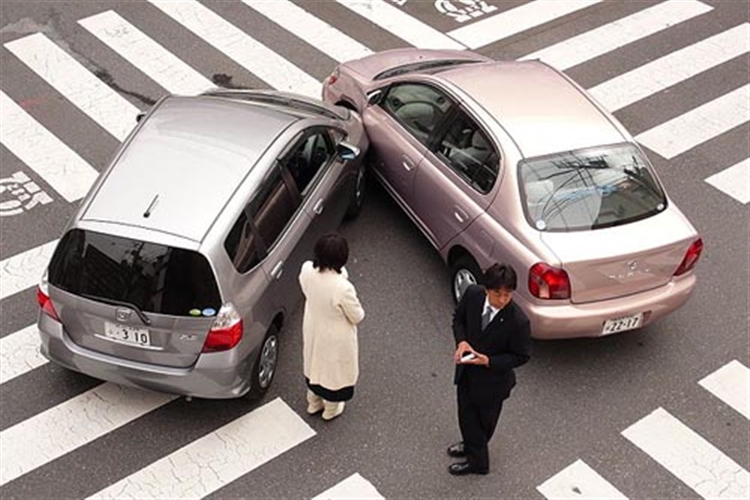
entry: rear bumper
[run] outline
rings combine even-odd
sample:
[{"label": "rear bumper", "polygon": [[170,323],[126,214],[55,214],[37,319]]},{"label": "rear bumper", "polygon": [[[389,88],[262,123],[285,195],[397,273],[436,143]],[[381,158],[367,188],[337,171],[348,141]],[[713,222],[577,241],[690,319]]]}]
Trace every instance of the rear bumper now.
[{"label": "rear bumper", "polygon": [[125,360],[80,347],[69,338],[61,324],[42,314],[38,323],[41,342],[41,353],[49,360],[69,369],[83,373],[92,377],[124,385],[162,392],[213,399],[224,399],[241,397],[249,391],[250,386],[252,362],[255,358],[255,353],[240,360],[237,348],[223,352],[201,354],[193,366],[185,368],[175,368]]},{"label": "rear bumper", "polygon": [[675,278],[666,285],[647,291],[620,298],[583,304],[573,304],[553,305],[551,300],[550,305],[526,302],[520,296],[518,302],[530,319],[532,337],[540,339],[555,339],[585,337],[601,337],[603,325],[606,320],[619,318],[642,313],[644,316],[641,328],[650,324],[678,309],[686,303],[695,288],[696,278],[694,272],[687,275]]}]

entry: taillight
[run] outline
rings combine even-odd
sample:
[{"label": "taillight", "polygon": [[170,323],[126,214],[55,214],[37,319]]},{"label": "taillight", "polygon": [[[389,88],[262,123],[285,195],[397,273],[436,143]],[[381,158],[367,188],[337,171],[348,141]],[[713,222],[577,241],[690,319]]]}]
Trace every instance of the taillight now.
[{"label": "taillight", "polygon": [[213,352],[229,350],[235,347],[241,339],[243,334],[243,324],[241,316],[236,309],[230,302],[222,306],[206,338],[202,351],[205,352]]},{"label": "taillight", "polygon": [[544,263],[536,263],[529,269],[528,284],[529,290],[533,296],[543,299],[570,299],[571,290],[569,278],[566,271],[562,269],[556,268]]},{"label": "taillight", "polygon": [[338,80],[339,76],[339,70],[337,67],[329,76],[327,80],[327,85],[332,85]]},{"label": "taillight", "polygon": [[700,257],[703,247],[703,243],[701,238],[699,238],[693,242],[688,249],[680,265],[674,273],[674,276],[679,276],[693,269]]},{"label": "taillight", "polygon": [[49,295],[46,273],[46,271],[37,289],[37,302],[42,312],[54,320],[60,322],[60,320]]}]

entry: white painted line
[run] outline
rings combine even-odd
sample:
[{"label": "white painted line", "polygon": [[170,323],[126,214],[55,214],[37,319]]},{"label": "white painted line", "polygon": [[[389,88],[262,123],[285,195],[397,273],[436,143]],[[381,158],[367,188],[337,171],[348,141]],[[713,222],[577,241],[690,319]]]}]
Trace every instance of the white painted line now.
[{"label": "white painted line", "polygon": [[577,499],[604,500],[628,500],[625,496],[583,461],[579,459],[544,482],[536,488],[544,497],[550,500]]},{"label": "white painted line", "polygon": [[312,498],[312,500],[384,500],[384,498],[371,483],[362,477],[359,473],[355,473],[322,493]]},{"label": "white painted line", "polygon": [[734,165],[705,179],[706,182],[728,195],[734,198],[744,205],[750,202],[750,158],[748,158]]},{"label": "white painted line", "polygon": [[113,498],[122,499],[202,498],[244,475],[315,435],[315,431],[308,425],[279,398],[231,422],[91,496],[97,499]]},{"label": "white painted line", "polygon": [[0,339],[0,384],[4,384],[10,380],[47,363],[47,359],[42,356],[39,351],[40,341],[37,326],[34,324],[29,326]]},{"label": "white painted line", "polygon": [[195,95],[217,86],[193,69],[158,43],[113,11],[107,11],[78,21],[82,26],[126,60],[170,93],[186,95]]},{"label": "white painted line", "polygon": [[193,0],[187,1],[149,0],[149,2],[177,22],[268,84],[279,90],[290,91],[318,98],[321,92],[320,82],[278,54],[256,40],[203,5]]},{"label": "white painted line", "polygon": [[371,50],[357,41],[288,0],[275,0],[271,2],[264,0],[243,0],[244,3],[294,35],[298,37],[336,61],[346,61],[363,57],[372,54]]},{"label": "white painted line", "polygon": [[97,387],[34,416],[0,432],[0,447],[3,451],[3,459],[0,463],[0,486],[52,461],[156,409],[174,399],[176,396],[128,388],[109,383],[105,383]]},{"label": "white painted line", "polygon": [[452,38],[411,16],[402,10],[382,0],[335,0],[340,4],[374,24],[398,37],[415,47],[430,49],[465,49],[465,47]]},{"label": "white painted line", "polygon": [[42,277],[56,246],[58,239],[47,243],[15,255],[0,261],[0,300],[4,299],[16,293],[27,289],[38,284]]},{"label": "white painted line", "polygon": [[6,43],[5,47],[37,74],[103,128],[120,141],[124,140],[136,124],[136,119],[139,109],[131,104],[90,72],[70,55],[41,33],[37,33]]},{"label": "white painted line", "polygon": [[447,34],[470,48],[475,49],[501,40],[549,22],[561,17],[601,2],[603,0],[555,0],[554,2],[546,0],[536,0],[451,31]]},{"label": "white painted line", "polygon": [[660,91],[692,77],[750,51],[750,23],[744,23],[733,28],[666,55],[589,89],[590,93],[610,111],[616,111]]},{"label": "white painted line", "polygon": [[0,142],[11,152],[43,179],[68,202],[76,201],[84,196],[98,176],[98,172],[76,153],[40,124],[4,93],[0,90]]},{"label": "white painted line", "polygon": [[733,360],[725,365],[721,368],[699,381],[700,385],[745,417],[746,419],[750,419],[750,369],[737,360]]},{"label": "white painted line", "polygon": [[555,44],[523,57],[524,60],[540,59],[562,71],[582,63],[659,32],[685,21],[712,10],[712,7],[696,0],[669,0]]},{"label": "white painted line", "polygon": [[670,159],[737,126],[750,121],[750,85],[746,85],[689,111],[640,134],[636,138],[639,142],[665,158]]},{"label": "white painted line", "polygon": [[750,474],[739,465],[699,435],[663,409],[659,408],[623,431],[622,435],[638,447],[702,497],[716,499],[743,499],[750,498]]}]

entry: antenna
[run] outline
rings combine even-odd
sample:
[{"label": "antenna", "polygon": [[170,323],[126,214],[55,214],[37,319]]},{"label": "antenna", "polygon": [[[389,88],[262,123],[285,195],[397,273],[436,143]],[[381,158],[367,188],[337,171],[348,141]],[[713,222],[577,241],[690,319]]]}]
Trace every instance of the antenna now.
[{"label": "antenna", "polygon": [[155,196],[145,212],[144,211],[143,216],[144,218],[148,218],[151,214],[151,213],[157,202],[159,197],[158,193],[157,195],[155,195]]}]

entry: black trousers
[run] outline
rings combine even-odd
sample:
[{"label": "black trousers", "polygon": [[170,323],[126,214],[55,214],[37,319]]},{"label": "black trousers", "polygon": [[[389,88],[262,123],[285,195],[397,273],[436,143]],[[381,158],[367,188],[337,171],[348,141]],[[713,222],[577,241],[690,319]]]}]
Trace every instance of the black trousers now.
[{"label": "black trousers", "polygon": [[502,400],[488,404],[478,404],[470,400],[468,389],[465,384],[459,383],[457,387],[458,419],[468,463],[479,471],[489,471],[489,464],[488,443],[492,437],[499,419],[503,404]]}]

